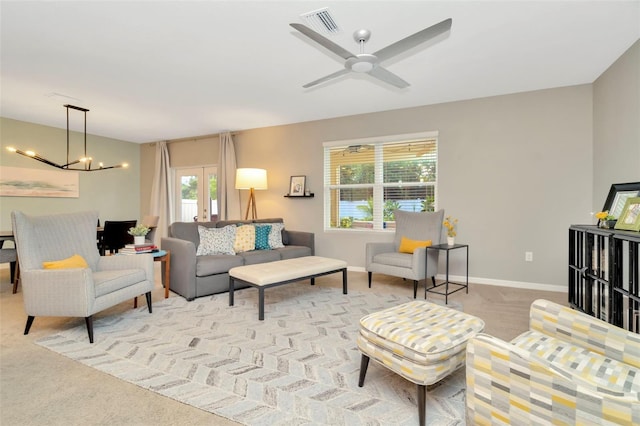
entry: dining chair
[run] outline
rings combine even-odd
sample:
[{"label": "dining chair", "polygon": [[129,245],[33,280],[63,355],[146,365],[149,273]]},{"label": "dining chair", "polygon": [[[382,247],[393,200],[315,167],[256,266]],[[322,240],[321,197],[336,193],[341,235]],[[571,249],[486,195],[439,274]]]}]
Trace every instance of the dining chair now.
[{"label": "dining chair", "polygon": [[16,269],[17,259],[17,253],[15,248],[5,247],[3,246],[7,240],[2,240],[0,243],[0,263],[9,263],[10,267],[10,277],[12,284],[15,280]]},{"label": "dining chair", "polygon": [[137,220],[113,221],[107,221],[104,222],[104,229],[102,234],[102,238],[100,242],[100,255],[106,255],[107,250],[112,254],[117,253],[118,250],[128,244],[133,244],[133,236],[128,234],[128,230],[132,227],[136,227]]}]

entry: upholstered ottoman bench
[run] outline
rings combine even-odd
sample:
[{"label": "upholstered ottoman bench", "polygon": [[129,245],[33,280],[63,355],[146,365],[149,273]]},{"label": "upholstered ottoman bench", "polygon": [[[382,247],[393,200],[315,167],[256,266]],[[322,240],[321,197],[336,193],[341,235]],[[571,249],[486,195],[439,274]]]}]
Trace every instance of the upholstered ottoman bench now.
[{"label": "upholstered ottoman bench", "polygon": [[362,353],[359,381],[358,386],[363,386],[366,373],[370,358],[417,385],[418,389],[418,405],[420,426],[425,425],[425,412],[426,386],[436,383],[465,364],[466,346],[468,340],[484,330],[484,323],[481,319],[450,308],[424,301],[414,301],[367,315],[360,319],[360,329],[356,344]]},{"label": "upholstered ottoman bench", "polygon": [[258,289],[259,305],[259,320],[264,320],[264,289],[303,280],[310,279],[311,285],[314,285],[314,278],[324,275],[342,272],[343,282],[343,294],[347,294],[347,265],[346,261],[316,256],[305,256],[302,257],[236,267],[229,270],[229,306],[234,306],[234,298],[235,282],[245,283]]}]

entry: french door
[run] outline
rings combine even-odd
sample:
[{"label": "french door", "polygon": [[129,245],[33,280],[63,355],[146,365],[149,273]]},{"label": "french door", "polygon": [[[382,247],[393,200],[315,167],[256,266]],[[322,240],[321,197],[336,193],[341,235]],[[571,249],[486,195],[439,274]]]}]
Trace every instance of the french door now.
[{"label": "french door", "polygon": [[188,222],[195,221],[209,221],[217,219],[217,168],[214,166],[206,167],[180,168],[175,169],[175,176],[176,180],[175,213],[176,221]]}]

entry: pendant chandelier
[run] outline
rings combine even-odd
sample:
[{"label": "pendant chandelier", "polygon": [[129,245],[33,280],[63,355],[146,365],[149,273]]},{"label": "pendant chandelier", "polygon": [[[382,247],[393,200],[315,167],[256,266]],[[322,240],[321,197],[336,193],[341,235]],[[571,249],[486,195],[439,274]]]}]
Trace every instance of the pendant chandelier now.
[{"label": "pendant chandelier", "polygon": [[[105,166],[100,162],[97,168],[92,168],[92,157],[87,155],[87,128],[86,113],[90,110],[72,105],[63,105],[67,110],[67,122],[66,145],[66,164],[61,165],[45,158],[33,151],[23,151],[13,147],[7,147],[8,151],[16,153],[41,162],[53,167],[63,170],[84,171],[96,171],[117,168],[124,168],[129,167],[127,163],[110,166]],[[84,156],[74,161],[69,161],[70,140],[69,117],[69,109],[72,109],[84,112]],[[79,163],[83,163],[84,167],[70,167]]]}]

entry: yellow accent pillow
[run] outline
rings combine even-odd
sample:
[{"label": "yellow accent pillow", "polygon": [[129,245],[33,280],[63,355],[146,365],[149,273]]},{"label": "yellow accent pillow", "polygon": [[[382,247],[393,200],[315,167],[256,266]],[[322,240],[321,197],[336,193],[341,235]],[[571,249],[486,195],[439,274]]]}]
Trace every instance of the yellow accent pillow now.
[{"label": "yellow accent pillow", "polygon": [[241,225],[236,228],[236,234],[234,244],[234,251],[237,253],[253,250],[255,249],[255,227],[252,225]]},{"label": "yellow accent pillow", "polygon": [[43,269],[64,269],[85,268],[89,267],[87,263],[83,257],[77,254],[76,254],[68,258],[57,261],[53,261],[43,262]]},{"label": "yellow accent pillow", "polygon": [[399,252],[413,254],[415,250],[420,247],[426,247],[433,245],[431,240],[420,241],[422,240],[414,240],[401,236],[401,242],[399,248]]}]

